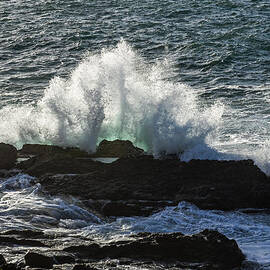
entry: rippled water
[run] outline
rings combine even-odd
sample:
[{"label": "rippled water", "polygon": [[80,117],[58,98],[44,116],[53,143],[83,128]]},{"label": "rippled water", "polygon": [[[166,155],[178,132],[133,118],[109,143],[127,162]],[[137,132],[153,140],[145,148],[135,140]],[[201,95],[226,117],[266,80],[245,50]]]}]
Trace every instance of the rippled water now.
[{"label": "rippled water", "polygon": [[270,58],[269,51],[270,6],[269,1],[233,0],[221,1],[110,1],[43,1],[0,1],[0,89],[1,97],[0,106],[3,108],[11,104],[36,104],[43,95],[44,90],[55,76],[68,77],[70,73],[88,53],[99,53],[102,49],[116,46],[121,39],[125,40],[149,63],[155,63],[157,59],[170,59],[172,63],[166,78],[174,82],[181,82],[193,88],[198,94],[199,103],[203,107],[220,102],[226,107],[222,119],[224,124],[219,128],[218,139],[213,144],[220,150],[230,152],[240,152],[248,154],[261,147],[260,163],[268,170],[267,161],[269,154],[268,148],[269,118],[269,62]]},{"label": "rippled water", "polygon": [[[198,158],[240,158],[251,157],[266,173],[270,174],[270,143],[268,138],[270,131],[270,4],[268,0],[200,0],[98,1],[76,0],[35,1],[1,0],[0,8],[0,140],[19,146],[26,142],[50,143],[64,145],[75,145],[91,151],[102,138],[115,138],[130,139],[136,144],[157,155],[161,152],[184,152],[183,159]],[[108,227],[110,232],[125,228],[129,231],[149,230],[160,231],[152,221],[160,218],[169,231],[179,230],[192,233],[201,227],[189,224],[187,230],[178,224],[185,215],[196,214],[196,220],[202,220],[202,227],[220,227],[221,231],[237,240],[246,252],[265,265],[269,264],[269,216],[247,216],[242,213],[223,213],[203,212],[188,206],[187,210],[168,210],[148,219],[120,219]],[[38,212],[42,206],[47,209],[44,216],[48,215],[47,203],[54,205],[49,207],[57,217],[36,219],[36,224],[50,222],[58,224],[60,219],[69,220],[71,228],[73,223],[71,216],[62,217],[63,206],[69,208],[63,200],[50,198],[44,203],[37,196],[30,184],[19,191],[6,191],[6,186],[2,191],[1,217],[22,215],[31,204]],[[7,226],[33,226],[33,220],[15,219]],[[11,209],[7,205],[13,205],[15,196],[22,196],[27,194],[23,204]],[[92,216],[71,207],[69,211],[78,211],[84,216],[82,225]],[[177,213],[167,227],[167,219],[172,213]],[[254,239],[247,231],[256,231]],[[99,230],[103,225],[97,225],[93,230]],[[237,221],[230,226],[232,219]]]}]

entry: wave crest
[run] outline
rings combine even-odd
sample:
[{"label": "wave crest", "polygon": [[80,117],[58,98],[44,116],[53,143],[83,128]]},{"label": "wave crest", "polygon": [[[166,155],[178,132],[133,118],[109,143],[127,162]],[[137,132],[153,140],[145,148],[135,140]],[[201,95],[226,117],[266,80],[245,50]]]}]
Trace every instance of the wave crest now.
[{"label": "wave crest", "polygon": [[182,152],[201,144],[205,144],[220,122],[224,107],[221,104],[204,109],[199,107],[196,94],[191,88],[183,84],[168,79],[172,74],[171,64],[168,59],[151,64],[147,64],[125,41],[121,41],[115,48],[104,50],[97,54],[89,54],[77,67],[67,79],[57,77],[52,80],[43,97],[35,107],[31,106],[16,107],[6,106],[0,112],[0,136],[1,140],[19,147],[25,143],[43,143],[64,146],[77,146],[88,151],[95,151],[97,143],[103,139],[129,139],[136,145],[156,155],[162,153],[169,154]]}]

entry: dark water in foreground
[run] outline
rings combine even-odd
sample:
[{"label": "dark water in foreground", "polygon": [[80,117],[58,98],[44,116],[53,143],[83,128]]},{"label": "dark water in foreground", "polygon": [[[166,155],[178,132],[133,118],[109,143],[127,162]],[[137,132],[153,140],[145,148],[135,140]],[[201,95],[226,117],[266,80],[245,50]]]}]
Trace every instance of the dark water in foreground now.
[{"label": "dark water in foreground", "polygon": [[[1,0],[0,8],[0,140],[21,147],[23,143],[30,142],[75,146],[93,151],[100,139],[131,139],[135,144],[156,155],[162,152],[184,152],[182,159],[187,160],[194,158],[235,159],[251,157],[266,173],[270,174],[270,144],[268,140],[270,128],[270,2],[265,0],[169,1],[95,1],[77,0],[35,1]],[[173,231],[178,230],[189,233],[205,228],[218,228],[228,236],[235,238],[251,259],[270,265],[269,215],[248,215],[238,212],[230,213],[201,211],[189,205],[186,210],[180,205],[177,211],[166,210],[150,218],[118,219],[114,224],[92,225],[88,218],[75,216],[64,218],[58,215],[54,229],[76,230],[78,226],[86,234],[94,234],[111,237],[133,231]],[[14,192],[7,191],[3,186],[1,213],[4,217],[2,226],[32,226],[39,218],[38,214],[29,224],[19,218],[30,206],[36,209],[40,207],[61,209],[59,199],[45,199],[33,193],[32,187],[22,188]],[[14,217],[10,224],[6,216]],[[23,204],[14,204],[14,198]],[[25,181],[19,177],[16,181]],[[66,225],[75,223],[83,225]]]}]

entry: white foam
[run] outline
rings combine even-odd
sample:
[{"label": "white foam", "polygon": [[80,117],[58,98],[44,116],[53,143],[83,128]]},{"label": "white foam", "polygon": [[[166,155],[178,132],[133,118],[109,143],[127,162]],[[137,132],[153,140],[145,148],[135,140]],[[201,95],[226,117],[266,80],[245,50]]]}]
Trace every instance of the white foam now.
[{"label": "white foam", "polygon": [[270,141],[268,140],[266,140],[262,146],[254,150],[253,153],[252,157],[254,160],[256,165],[263,171],[268,175],[270,175]]},{"label": "white foam", "polygon": [[266,124],[268,125],[267,119],[262,120],[260,116],[249,115],[244,108],[240,111],[223,105],[219,102],[209,107],[198,101],[198,94],[205,90],[194,90],[184,84],[173,81],[173,63],[170,58],[150,64],[145,62],[125,41],[121,41],[115,48],[103,50],[99,53],[89,54],[72,72],[67,79],[56,77],[50,82],[49,87],[45,89],[43,98],[37,102],[36,106],[29,105],[21,106],[6,106],[0,110],[0,135],[1,141],[12,144],[19,148],[25,143],[34,143],[51,144],[63,146],[77,146],[88,151],[95,151],[97,144],[103,139],[129,139],[136,145],[155,155],[177,153],[182,154],[181,159],[185,161],[192,159],[215,159],[222,160],[252,158],[263,171],[270,175],[270,149],[267,142],[262,146],[268,134]]},{"label": "white foam", "polygon": [[102,222],[97,216],[77,205],[77,201],[74,199],[70,202],[63,199],[52,197],[42,193],[41,184],[35,184],[35,180],[33,177],[26,175],[20,174],[7,179],[3,179],[0,185],[0,229],[4,230],[11,229],[21,229],[44,228],[46,225],[61,228],[75,228],[76,226],[81,227],[83,223],[85,227],[93,223],[100,223]]},{"label": "white foam", "polygon": [[169,59],[152,64],[146,64],[140,56],[125,42],[121,41],[114,49],[104,50],[98,54],[89,54],[71,74],[68,79],[54,78],[44,93],[44,97],[38,102],[36,107],[30,106],[16,107],[12,106],[4,107],[0,112],[0,136],[2,141],[13,144],[19,147],[25,143],[42,143],[66,146],[78,146],[88,151],[94,151],[98,142],[104,138],[109,139],[128,139],[137,145],[157,155],[162,152],[167,154],[181,152],[197,145],[206,143],[206,139],[218,125],[222,116],[223,108],[221,104],[206,108],[199,108],[197,104],[197,97],[194,91],[186,85],[168,80],[173,74]]},{"label": "white foam", "polygon": [[205,210],[201,210],[192,204],[186,202],[182,202],[176,207],[168,207],[162,211],[148,217],[125,217],[119,218],[111,224],[93,225],[83,228],[81,234],[87,237],[94,237],[104,239],[116,239],[120,240],[134,233],[141,232],[167,233],[168,232],[181,232],[185,234],[190,234],[197,233],[205,229],[217,230],[228,237],[236,240],[238,244],[249,260],[255,261],[268,267],[270,263],[270,219],[269,215],[259,214],[248,215],[239,211],[226,212],[214,210],[209,211]]}]

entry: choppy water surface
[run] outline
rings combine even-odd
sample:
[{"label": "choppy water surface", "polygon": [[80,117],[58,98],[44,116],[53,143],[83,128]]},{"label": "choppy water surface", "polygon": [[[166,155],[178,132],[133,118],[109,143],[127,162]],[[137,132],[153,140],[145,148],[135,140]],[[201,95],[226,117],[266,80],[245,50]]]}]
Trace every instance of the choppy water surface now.
[{"label": "choppy water surface", "polygon": [[[120,103],[125,99],[128,91],[133,97],[132,104],[140,109],[150,104],[142,104],[141,99],[147,99],[156,106],[156,102],[151,100],[160,94],[162,103],[169,95],[178,96],[181,104],[175,109],[189,112],[183,105],[191,101],[182,95],[183,87],[176,84],[183,83],[195,92],[186,96],[194,95],[196,100],[191,106],[191,115],[186,118],[183,112],[179,113],[177,126],[181,127],[194,116],[198,131],[205,126],[199,121],[200,111],[193,110],[194,104],[204,111],[213,105],[220,107],[219,112],[209,112],[208,118],[214,114],[223,121],[210,144],[222,151],[246,154],[254,153],[254,149],[263,149],[256,154],[258,162],[264,170],[268,171],[269,95],[269,53],[270,5],[268,1],[205,1],[89,1],[1,1],[0,6],[0,60],[1,122],[1,132],[5,129],[8,122],[16,115],[16,120],[11,121],[14,130],[11,135],[0,134],[3,140],[20,146],[25,141],[34,141],[50,143],[83,145],[83,140],[90,141],[85,148],[94,148],[96,138],[105,134],[99,134],[103,116],[101,102],[88,96],[94,93],[102,98],[107,90],[106,97]],[[70,134],[61,135],[67,138],[55,138],[61,133],[65,133],[65,127],[55,127],[54,131],[48,130],[47,116],[35,126],[28,127],[27,122],[35,120],[36,114],[31,114],[26,106],[37,104],[42,98],[46,88],[52,89],[50,95],[54,100],[49,109],[55,116],[53,122],[56,126],[60,118],[64,117],[64,121],[82,121],[84,124],[76,129],[85,129],[73,141]],[[115,55],[108,59],[109,63],[101,63],[103,58],[92,60],[81,68],[77,67],[89,53],[98,58],[103,49],[112,48],[111,52]],[[140,138],[132,131],[129,137],[135,141],[146,141],[146,145],[153,144],[148,131]],[[125,113],[132,111],[130,100],[125,108],[117,109],[119,113],[113,116],[113,121],[125,117]],[[62,85],[55,86],[51,80],[57,76],[68,79],[72,89]],[[120,55],[114,50],[122,38],[128,43],[130,48],[121,51]],[[119,125],[114,127],[104,136],[127,137],[127,134],[119,134]],[[23,106],[24,110],[8,115],[11,105]],[[156,66],[157,60],[170,62],[163,69]],[[75,106],[82,106],[82,115],[74,115]],[[74,93],[69,97],[69,103],[63,99],[67,90]],[[137,120],[139,112],[135,112],[133,125],[143,125]],[[76,103],[80,96],[89,108],[85,111],[82,103]],[[161,125],[168,129],[170,119],[165,119]],[[137,55],[130,57],[129,49],[135,50]],[[190,131],[185,130],[179,135],[184,136]],[[202,151],[197,150],[195,156],[200,156]],[[149,106],[150,115],[156,113]],[[146,77],[152,78],[147,86]],[[149,64],[155,72],[144,66]],[[171,105],[158,105],[166,109]],[[142,56],[144,63],[137,63]],[[115,91],[122,93],[119,98]],[[65,92],[59,94],[59,88]],[[177,88],[173,94],[171,88]],[[73,70],[77,75],[70,75]],[[158,85],[150,85],[157,81]],[[184,148],[178,145],[174,148]],[[136,78],[130,78],[135,74]]]},{"label": "choppy water surface", "polygon": [[[270,143],[268,138],[270,130],[270,34],[270,1],[239,0],[195,1],[179,0],[117,1],[57,0],[53,1],[1,0],[0,8],[0,140],[21,147],[25,142],[78,146],[92,152],[101,139],[130,139],[137,145],[157,155],[161,152],[184,152],[181,158],[187,160],[194,158],[235,159],[251,157],[266,173],[270,174]],[[42,220],[43,225],[49,222],[55,226],[73,226],[73,219],[83,220],[82,226],[86,228],[85,232],[100,231],[105,228],[110,234],[143,230],[158,231],[163,229],[157,225],[162,223],[167,231],[179,230],[188,233],[207,227],[218,228],[227,235],[236,239],[245,252],[265,265],[269,264],[269,216],[201,211],[190,206],[170,209],[146,219],[118,219],[114,224],[86,226],[95,217],[81,209],[75,209],[59,199],[40,199],[32,185],[6,192],[9,184],[2,189],[1,215],[5,217],[3,226],[32,226]],[[38,211],[45,206],[44,216],[28,220],[15,218],[7,225],[7,216],[27,213],[30,206]],[[12,199],[27,194],[22,204],[16,204]],[[61,216],[65,207],[69,209],[65,217]],[[23,175],[14,181],[24,181]],[[58,220],[71,220],[69,224]],[[74,218],[71,213],[82,216]],[[52,213],[50,220],[45,217]],[[185,218],[190,222],[183,222]]]},{"label": "choppy water surface", "polygon": [[[0,1],[0,23],[1,27],[0,48],[1,137],[3,141],[15,144],[19,147],[26,142],[41,142],[80,146],[92,150],[101,137],[123,137],[131,139],[140,146],[153,150],[161,142],[153,142],[153,137],[162,140],[163,133],[156,130],[172,128],[171,136],[176,146],[165,145],[159,150],[172,151],[176,149],[189,150],[188,157],[208,157],[217,158],[216,154],[212,152],[205,154],[206,150],[203,144],[211,128],[217,131],[207,144],[216,148],[220,151],[245,155],[252,154],[261,168],[268,172],[269,148],[268,144],[269,122],[269,23],[269,15],[270,9],[268,1],[246,1],[239,1],[51,1]],[[169,96],[178,97],[177,104],[165,119],[160,119],[162,111],[166,114],[171,108]],[[45,109],[32,112],[32,105],[45,102],[51,98]],[[155,117],[157,105],[159,110],[157,119],[147,119],[147,123],[140,123],[147,113]],[[127,121],[142,130],[141,134],[135,134],[134,130],[124,130],[128,127]],[[123,38],[128,44],[129,48],[116,52]],[[55,83],[56,75],[69,80],[67,86],[63,81]],[[114,106],[119,106],[114,116],[107,116]],[[206,123],[207,131],[203,130],[205,120],[200,118],[212,118]],[[106,121],[114,122],[114,126],[106,128]],[[10,120],[13,131],[6,134],[7,125],[10,128]],[[100,55],[105,48],[111,56]],[[187,125],[188,120],[193,126],[192,131]],[[84,60],[90,52],[90,62]],[[83,123],[74,127],[73,121]],[[130,55],[129,50],[134,50],[136,55]],[[139,112],[144,108],[149,106],[148,111]],[[133,110],[133,119],[127,116]],[[180,143],[180,137],[184,137],[184,143]],[[108,105],[108,101],[113,99],[114,103]],[[104,57],[108,58],[106,63],[102,62]],[[69,91],[68,101],[64,98]],[[59,121],[68,123],[60,126]],[[160,95],[160,101],[153,100]],[[66,134],[67,127],[72,134]],[[125,124],[115,124],[118,120]],[[213,105],[219,108],[212,110]],[[206,115],[199,111],[207,111]],[[164,60],[167,64],[164,68]]]}]

